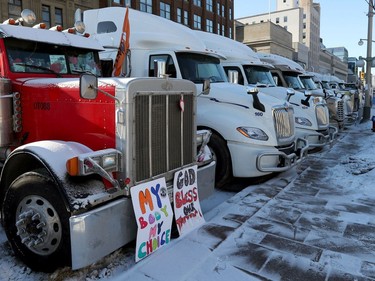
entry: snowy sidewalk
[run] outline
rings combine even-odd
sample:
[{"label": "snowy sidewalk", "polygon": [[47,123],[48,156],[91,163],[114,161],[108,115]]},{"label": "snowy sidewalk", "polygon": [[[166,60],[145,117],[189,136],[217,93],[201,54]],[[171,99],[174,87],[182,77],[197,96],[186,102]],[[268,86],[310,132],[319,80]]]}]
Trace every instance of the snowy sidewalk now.
[{"label": "snowy sidewalk", "polygon": [[174,240],[166,247],[159,250],[124,273],[117,276],[116,280],[226,280],[375,280],[375,169],[375,134],[371,130],[371,121],[348,128],[340,135],[333,147],[309,156],[299,169],[294,169],[262,184],[246,188],[205,215],[206,224],[186,236]]}]

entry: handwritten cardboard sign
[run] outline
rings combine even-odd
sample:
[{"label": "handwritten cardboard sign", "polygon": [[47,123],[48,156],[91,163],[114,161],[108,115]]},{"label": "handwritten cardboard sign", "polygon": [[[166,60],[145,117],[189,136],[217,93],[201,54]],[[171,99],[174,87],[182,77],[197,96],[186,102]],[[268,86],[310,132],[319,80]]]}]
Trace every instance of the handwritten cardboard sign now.
[{"label": "handwritten cardboard sign", "polygon": [[205,222],[201,209],[198,195],[197,176],[197,166],[195,166],[181,170],[175,173],[174,178],[173,192],[174,210],[175,217],[177,226],[180,236],[184,235]]},{"label": "handwritten cardboard sign", "polygon": [[138,227],[136,245],[136,251],[135,256],[137,262],[151,254],[161,247],[169,243],[171,238],[171,231],[173,216],[171,205],[168,195],[165,178],[161,178],[135,186],[131,188],[131,196]]}]

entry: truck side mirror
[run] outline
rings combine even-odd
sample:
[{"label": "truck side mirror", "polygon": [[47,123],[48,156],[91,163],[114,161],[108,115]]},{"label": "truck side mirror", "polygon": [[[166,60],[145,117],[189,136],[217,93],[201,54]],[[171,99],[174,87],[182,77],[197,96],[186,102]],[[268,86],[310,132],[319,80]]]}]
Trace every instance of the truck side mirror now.
[{"label": "truck side mirror", "polygon": [[210,91],[210,81],[209,79],[205,79],[203,83],[202,89],[202,93],[201,91],[200,96],[201,94],[206,95],[208,95]]},{"label": "truck side mirror", "polygon": [[228,78],[230,83],[237,84],[239,83],[238,77],[239,77],[238,71],[234,70],[228,70]]},{"label": "truck side mirror", "polygon": [[97,98],[98,92],[98,80],[96,76],[91,74],[84,74],[80,76],[80,97],[84,99],[92,100]]},{"label": "truck side mirror", "polygon": [[160,78],[165,78],[166,76],[166,62],[165,60],[157,59],[159,60],[154,60],[154,76]]},{"label": "truck side mirror", "polygon": [[287,90],[287,101],[289,101],[291,97],[291,96],[295,95],[295,91],[293,89],[289,88]]},{"label": "truck side mirror", "polygon": [[310,99],[312,95],[311,91],[306,91],[305,94],[306,98],[305,100],[301,100],[301,104],[302,104],[309,107],[310,106],[309,99]]}]

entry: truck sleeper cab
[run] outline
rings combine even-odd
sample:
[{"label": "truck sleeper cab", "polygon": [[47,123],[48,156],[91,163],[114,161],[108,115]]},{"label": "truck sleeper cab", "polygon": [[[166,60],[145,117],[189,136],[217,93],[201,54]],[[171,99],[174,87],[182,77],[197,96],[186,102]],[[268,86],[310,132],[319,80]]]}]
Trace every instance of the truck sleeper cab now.
[{"label": "truck sleeper cab", "polygon": [[[138,184],[165,177],[168,191],[172,189],[174,173],[183,168],[198,165],[199,196],[206,197],[213,192],[215,163],[207,146],[210,132],[201,130],[197,132],[196,119],[196,87],[192,82],[180,79],[142,78],[99,78],[98,85],[100,92],[96,98],[88,100],[80,96],[81,76],[82,71],[100,75],[98,52],[104,50],[95,40],[74,34],[14,25],[0,24],[0,53],[1,137],[0,142],[2,171],[0,181],[0,202],[1,222],[15,254],[33,270],[52,271],[58,267],[68,265],[75,269],[87,266],[136,238],[136,223],[129,190]],[[178,105],[184,99],[184,111]]]},{"label": "truck sleeper cab", "polygon": [[[213,131],[209,145],[213,151],[217,161],[216,170],[216,186],[222,186],[232,177],[257,177],[276,172],[284,171],[295,165],[303,156],[307,145],[305,141],[300,140],[301,154],[295,149],[294,118],[289,104],[255,92],[243,86],[228,84],[217,54],[210,52],[199,39],[188,28],[157,16],[129,9],[129,19],[131,28],[130,45],[131,58],[128,66],[122,71],[131,76],[155,76],[154,62],[160,59],[166,62],[166,73],[173,77],[187,79],[195,83],[199,92],[205,80],[210,80],[211,84],[209,94],[198,95],[197,108],[197,127]],[[121,27],[124,19],[125,9],[112,7],[96,10],[84,11],[84,22],[106,50],[100,54],[102,60],[114,60],[116,55],[116,49],[120,42],[121,34]]]}]

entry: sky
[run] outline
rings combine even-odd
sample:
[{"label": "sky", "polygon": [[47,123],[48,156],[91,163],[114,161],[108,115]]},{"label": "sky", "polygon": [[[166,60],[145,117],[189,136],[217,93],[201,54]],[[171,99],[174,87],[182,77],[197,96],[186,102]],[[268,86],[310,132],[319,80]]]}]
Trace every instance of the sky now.
[{"label": "sky", "polygon": [[[315,3],[319,3],[321,7],[321,38],[323,39],[323,43],[327,48],[338,47],[345,47],[349,53],[349,57],[367,57],[367,41],[361,46],[358,45],[359,38],[366,39],[368,30],[368,19],[367,15],[368,9],[368,4],[367,0],[314,0]],[[268,13],[270,9],[273,13],[276,9],[276,0],[234,0],[234,19],[259,14]],[[374,44],[371,48],[375,50]]]}]

